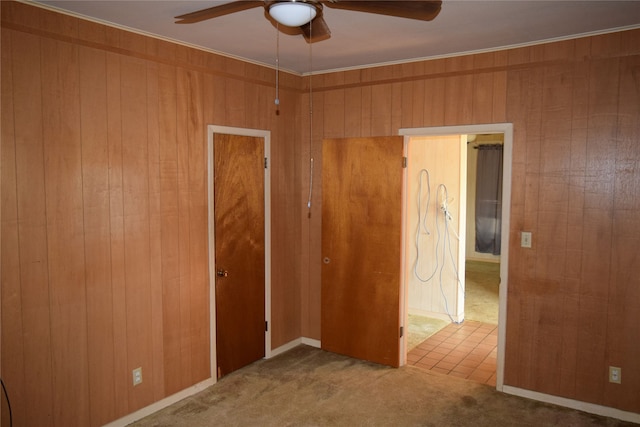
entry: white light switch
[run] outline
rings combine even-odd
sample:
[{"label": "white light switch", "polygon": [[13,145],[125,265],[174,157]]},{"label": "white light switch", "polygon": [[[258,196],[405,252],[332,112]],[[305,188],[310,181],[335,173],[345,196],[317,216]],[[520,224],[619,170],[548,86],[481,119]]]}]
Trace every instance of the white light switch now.
[{"label": "white light switch", "polygon": [[521,247],[526,248],[531,248],[532,246],[532,233],[530,232],[523,232],[525,231],[521,232]]}]

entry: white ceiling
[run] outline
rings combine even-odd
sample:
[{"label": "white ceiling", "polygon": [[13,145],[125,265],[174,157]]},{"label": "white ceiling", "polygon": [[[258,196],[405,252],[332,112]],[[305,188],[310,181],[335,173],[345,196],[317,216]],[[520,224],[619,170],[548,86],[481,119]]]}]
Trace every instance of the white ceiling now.
[{"label": "white ceiling", "polygon": [[56,1],[38,0],[42,4],[103,22],[265,65],[275,68],[278,45],[280,69],[304,74],[439,57],[489,50],[629,28],[640,28],[640,1],[597,1],[593,0],[549,1],[536,0],[526,1],[444,0],[440,14],[433,21],[428,22],[334,9],[324,7],[324,17],[332,33],[331,38],[310,45],[299,35],[278,34],[276,29],[264,15],[264,9],[260,7],[194,24],[174,24],[174,16],[226,3],[230,1],[152,0],[136,1],[90,0]]}]

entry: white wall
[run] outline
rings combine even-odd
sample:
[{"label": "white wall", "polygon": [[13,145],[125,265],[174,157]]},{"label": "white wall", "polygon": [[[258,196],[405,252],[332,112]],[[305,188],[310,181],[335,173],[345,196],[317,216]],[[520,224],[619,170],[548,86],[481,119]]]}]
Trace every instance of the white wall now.
[{"label": "white wall", "polygon": [[[405,253],[405,282],[408,293],[408,313],[421,314],[448,320],[461,321],[463,317],[464,303],[464,250],[460,251],[458,239],[452,231],[446,239],[444,217],[440,208],[442,198],[438,188],[441,183],[447,187],[449,210],[451,214],[450,228],[463,239],[466,219],[466,168],[459,167],[466,164],[466,137],[452,135],[447,136],[411,137],[408,144],[406,227],[407,231]],[[423,168],[429,171],[431,194],[430,201],[427,211],[427,225],[430,235],[421,230],[420,241],[420,260],[418,272],[423,279],[429,278],[435,269],[435,274],[426,282],[419,281],[414,272],[417,253],[416,244],[416,234],[418,226],[418,199],[420,172]],[[426,177],[423,181],[422,202],[426,206],[428,194]],[[436,224],[436,217],[439,222],[440,238]]]}]

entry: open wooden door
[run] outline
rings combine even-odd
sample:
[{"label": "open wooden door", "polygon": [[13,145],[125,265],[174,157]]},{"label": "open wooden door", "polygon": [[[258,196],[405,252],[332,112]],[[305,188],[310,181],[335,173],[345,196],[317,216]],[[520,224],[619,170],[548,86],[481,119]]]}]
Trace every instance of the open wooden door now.
[{"label": "open wooden door", "polygon": [[403,170],[403,137],[330,139],[323,142],[322,271],[321,340],[322,349],[391,366],[399,366],[400,338],[401,223]]},{"label": "open wooden door", "polygon": [[264,139],[257,137],[221,134],[215,133],[214,138],[214,191],[215,269],[217,374],[218,378],[264,357],[265,353],[265,239],[264,182]]}]

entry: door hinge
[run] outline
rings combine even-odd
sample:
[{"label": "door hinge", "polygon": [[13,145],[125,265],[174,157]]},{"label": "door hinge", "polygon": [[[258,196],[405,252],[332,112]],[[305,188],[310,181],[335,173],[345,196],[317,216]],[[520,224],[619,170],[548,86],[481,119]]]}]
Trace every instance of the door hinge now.
[{"label": "door hinge", "polygon": [[265,331],[268,332],[268,321],[265,321]]},{"label": "door hinge", "polygon": [[268,159],[266,156],[264,159],[264,168],[267,169],[268,167]]},{"label": "door hinge", "polygon": [[400,338],[404,337],[403,336],[403,326],[401,326],[400,329]]},{"label": "door hinge", "polygon": [[407,168],[407,157],[403,157],[402,166],[403,168]]}]

